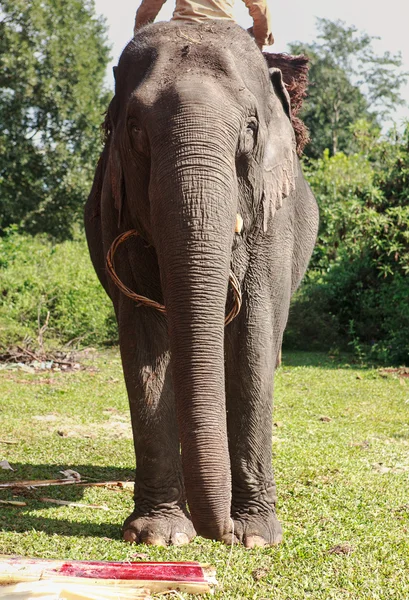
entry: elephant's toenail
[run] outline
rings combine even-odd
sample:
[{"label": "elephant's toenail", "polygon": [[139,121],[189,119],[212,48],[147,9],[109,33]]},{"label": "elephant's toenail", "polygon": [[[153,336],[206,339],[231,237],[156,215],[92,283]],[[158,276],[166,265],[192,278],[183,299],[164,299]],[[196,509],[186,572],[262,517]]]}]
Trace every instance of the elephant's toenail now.
[{"label": "elephant's toenail", "polygon": [[151,535],[143,539],[143,543],[154,546],[166,546],[166,542],[163,538],[159,536]]},{"label": "elephant's toenail", "polygon": [[172,539],[173,544],[177,546],[183,545],[189,543],[190,540],[189,539],[188,535],[185,533],[181,533],[181,532],[175,534]]},{"label": "elephant's toenail", "polygon": [[277,545],[281,543],[283,539],[283,535],[281,533],[277,533],[279,534],[275,535],[274,540],[272,543],[273,546]]},{"label": "elephant's toenail", "polygon": [[245,538],[244,543],[244,544],[247,549],[251,549],[257,547],[264,547],[268,545],[268,544],[265,539],[260,536],[249,536]]},{"label": "elephant's toenail", "polygon": [[135,542],[137,537],[135,532],[130,529],[126,529],[123,533],[123,540],[129,543],[133,543]]},{"label": "elephant's toenail", "polygon": [[229,545],[229,546],[234,545],[238,543],[238,539],[237,538],[234,534],[230,533],[226,533],[228,534],[224,534],[221,540],[224,544]]}]

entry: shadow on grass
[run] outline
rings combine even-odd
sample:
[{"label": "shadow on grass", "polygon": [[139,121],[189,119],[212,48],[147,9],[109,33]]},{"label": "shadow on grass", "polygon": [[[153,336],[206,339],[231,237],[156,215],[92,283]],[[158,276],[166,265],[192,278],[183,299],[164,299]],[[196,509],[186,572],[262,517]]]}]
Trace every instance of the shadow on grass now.
[{"label": "shadow on grass", "polygon": [[[57,535],[71,537],[89,537],[108,538],[114,540],[118,540],[122,539],[121,533],[122,521],[115,524],[103,522],[104,523],[79,522],[68,520],[53,519],[45,517],[32,516],[26,512],[28,507],[26,507],[26,511],[15,509],[6,512],[2,510],[0,521],[0,531],[12,533],[26,533],[32,531],[42,532],[48,535]],[[39,506],[34,507],[39,509]]]},{"label": "shadow on grass", "polygon": [[293,367],[313,367],[331,369],[353,368],[354,369],[365,370],[372,367],[374,365],[363,364],[356,359],[353,354],[341,353],[335,355],[325,352],[294,351],[283,349],[282,363],[282,367],[290,366]]},{"label": "shadow on grass", "polygon": [[[121,533],[122,519],[114,524],[107,522],[97,523],[90,521],[75,521],[75,515],[71,521],[31,515],[31,511],[41,509],[54,509],[60,505],[41,501],[40,498],[44,497],[72,502],[83,502],[84,493],[87,487],[73,484],[49,486],[34,488],[0,488],[0,499],[23,501],[28,504],[24,507],[1,505],[0,516],[0,531],[22,533],[32,530],[41,531],[47,534],[55,534],[67,536],[105,537],[115,539],[121,539]],[[36,465],[21,463],[13,463],[16,472],[8,471],[0,471],[0,483],[6,482],[17,482],[23,480],[35,480],[56,479],[65,477],[58,472],[64,469],[64,465],[58,464],[48,464]],[[83,480],[91,482],[120,481],[133,481],[134,474],[130,469],[103,467],[90,465],[77,465],[73,468],[80,473]],[[132,490],[122,490],[112,492],[112,494],[124,494],[132,505]],[[84,510],[91,510],[77,508],[84,519]],[[106,514],[94,509],[100,514]]]},{"label": "shadow on grass", "polygon": [[[68,466],[63,463],[47,464],[34,464],[13,462],[12,464],[14,471],[8,470],[0,470],[0,483],[8,481],[58,479],[66,477],[60,472],[66,469],[71,468],[78,472],[83,480],[95,482],[114,481],[132,481],[134,477],[134,471],[130,469],[122,468],[97,466],[88,464],[80,465],[82,464]],[[75,487],[67,484],[64,489]],[[53,486],[42,489],[51,490]],[[77,486],[77,490],[84,489]]]}]

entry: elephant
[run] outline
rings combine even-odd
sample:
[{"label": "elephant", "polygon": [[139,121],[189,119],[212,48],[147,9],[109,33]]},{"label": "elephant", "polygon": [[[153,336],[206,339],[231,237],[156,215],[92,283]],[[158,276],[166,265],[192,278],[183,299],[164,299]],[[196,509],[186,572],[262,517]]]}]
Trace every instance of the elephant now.
[{"label": "elephant", "polygon": [[[275,366],[289,312],[290,297],[300,283],[313,250],[318,226],[318,209],[313,195],[303,176],[297,154],[289,96],[279,68],[270,68],[251,36],[234,22],[213,21],[202,23],[160,22],[143,27],[124,49],[115,71],[115,91],[105,118],[106,139],[85,210],[85,227],[91,259],[100,281],[113,304],[118,324],[120,352],[130,409],[137,466],[134,491],[135,509],[122,525],[124,541],[157,545],[179,545],[190,542],[196,534],[227,543],[240,543],[248,548],[278,544],[283,532],[276,515],[276,488],[272,466],[272,399]],[[130,299],[108,275],[106,257],[117,235],[137,231],[116,249],[115,272],[121,284],[155,303],[153,307]],[[232,270],[241,296],[241,308],[234,320],[225,326],[225,315],[235,300],[228,279]]]}]

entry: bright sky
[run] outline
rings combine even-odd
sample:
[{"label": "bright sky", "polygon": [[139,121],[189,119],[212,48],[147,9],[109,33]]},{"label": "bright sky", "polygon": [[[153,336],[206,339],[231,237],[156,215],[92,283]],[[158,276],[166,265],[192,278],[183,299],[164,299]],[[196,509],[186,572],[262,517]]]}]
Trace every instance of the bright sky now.
[{"label": "bright sky", "polygon": [[[280,52],[288,51],[288,43],[294,41],[312,42],[316,33],[315,26],[315,17],[324,17],[332,20],[340,19],[373,36],[382,38],[374,44],[378,54],[389,50],[392,54],[401,51],[405,70],[409,72],[409,0],[390,0],[386,3],[375,0],[292,0],[279,3],[274,0],[268,0],[273,21],[273,33],[276,41],[271,51]],[[112,48],[112,61],[109,66],[108,80],[113,86],[111,73],[112,66],[116,64],[123,48],[132,37],[135,13],[140,0],[95,0],[96,12],[106,17],[109,29],[108,33]],[[235,0],[235,14],[237,22],[245,28],[250,27],[252,23],[244,3],[240,0]],[[157,20],[170,20],[174,8],[175,0],[166,0]],[[399,125],[404,118],[409,119],[409,106],[397,110],[395,120]],[[406,84],[402,94],[409,105],[409,84]]]}]

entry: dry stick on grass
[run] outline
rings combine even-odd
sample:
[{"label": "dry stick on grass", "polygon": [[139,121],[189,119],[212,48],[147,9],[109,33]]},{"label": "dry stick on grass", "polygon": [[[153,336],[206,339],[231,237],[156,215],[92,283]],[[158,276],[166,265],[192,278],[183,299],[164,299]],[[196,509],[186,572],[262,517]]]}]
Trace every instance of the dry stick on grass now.
[{"label": "dry stick on grass", "polygon": [[0,482],[0,488],[25,488],[44,487],[56,485],[63,485],[78,484],[77,480],[67,479],[57,479],[53,480],[36,480],[16,481]]},{"label": "dry stick on grass", "polygon": [[37,356],[32,352],[19,346],[17,346],[17,348],[21,353],[24,356],[28,356],[32,358],[33,360],[38,361],[39,359],[39,357]]},{"label": "dry stick on grass", "polygon": [[89,504],[79,503],[63,500],[42,497],[38,499],[42,502],[52,503],[54,504],[73,507],[84,508],[100,509],[108,511],[109,509],[107,506],[103,505]]},{"label": "dry stick on grass", "polygon": [[0,504],[8,505],[12,506],[16,506],[20,507],[23,506],[27,506],[27,503],[22,501],[16,501],[4,500],[0,500]]},{"label": "dry stick on grass", "polygon": [[29,488],[55,486],[68,485],[95,487],[107,487],[114,486],[123,489],[134,489],[134,482],[128,481],[119,481],[89,482],[79,481],[72,479],[56,479],[54,480],[38,480],[10,481],[0,483],[0,488]]},{"label": "dry stick on grass", "polygon": [[[27,349],[25,349],[19,346],[17,346],[17,348],[22,354],[30,357],[35,361],[40,361],[44,359],[45,355],[44,354],[41,358]],[[61,360],[51,355],[48,358],[54,362],[54,363],[62,365],[72,366],[77,363],[71,361]]]},{"label": "dry stick on grass", "polygon": [[51,354],[47,356],[45,353],[40,355],[33,352],[21,346],[16,346],[16,349],[11,348],[4,353],[0,355],[0,362],[14,363],[21,362],[25,363],[40,362],[47,360],[51,361],[56,364],[61,365],[66,365],[69,367],[73,367],[77,364],[75,361],[65,360],[59,358]]}]

